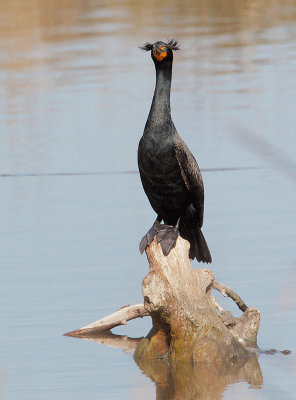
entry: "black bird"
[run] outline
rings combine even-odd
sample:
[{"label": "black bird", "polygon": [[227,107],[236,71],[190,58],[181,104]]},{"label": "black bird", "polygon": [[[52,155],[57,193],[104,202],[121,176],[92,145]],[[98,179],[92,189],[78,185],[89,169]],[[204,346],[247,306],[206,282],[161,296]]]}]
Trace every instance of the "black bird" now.
[{"label": "black bird", "polygon": [[[197,162],[185,143],[178,134],[171,117],[170,101],[173,55],[173,51],[179,49],[177,41],[171,40],[167,43],[158,41],[153,44],[147,43],[139,48],[151,52],[151,57],[154,62],[156,71],[156,84],[151,107],[138,150],[138,162],[140,175],[144,190],[154,210],[157,214],[157,218],[152,227],[143,238],[140,244],[141,254],[152,241],[155,235],[157,239],[161,244],[164,255],[168,255],[170,251],[175,245],[179,234],[190,243],[189,258],[208,263],[212,261],[211,255],[201,229],[203,223],[204,201],[204,190],[202,178]],[[163,219],[165,225],[160,224]]]}]

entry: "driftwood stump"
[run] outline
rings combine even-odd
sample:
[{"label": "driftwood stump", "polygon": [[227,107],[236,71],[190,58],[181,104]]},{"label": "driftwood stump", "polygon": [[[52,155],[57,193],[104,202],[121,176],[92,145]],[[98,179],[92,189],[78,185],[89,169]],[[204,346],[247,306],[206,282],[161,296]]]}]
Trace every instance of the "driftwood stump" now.
[{"label": "driftwood stump", "polygon": [[164,257],[160,244],[157,244],[155,239],[146,250],[147,257],[150,265],[150,271],[143,281],[142,287],[144,298],[144,306],[152,318],[153,326],[146,338],[142,339],[136,350],[134,357],[140,367],[151,365],[160,360],[164,360],[174,369],[186,364],[193,365],[197,368],[206,366],[228,370],[236,365],[239,369],[245,364],[247,360],[254,357],[254,351],[249,350],[257,347],[257,334],[259,327],[260,315],[259,311],[253,308],[248,308],[236,294],[235,301],[244,312],[241,318],[234,318],[230,313],[223,310],[211,295],[211,291],[213,287],[223,292],[223,286],[215,282],[213,273],[208,269],[194,269],[188,257],[189,243],[179,236],[176,246],[167,257]]},{"label": "driftwood stump", "polygon": [[[189,243],[179,236],[175,247],[166,258],[163,254],[161,246],[154,240],[146,250],[150,268],[148,275],[144,278],[142,286],[145,303],[125,306],[110,315],[64,335],[83,338],[114,347],[119,347],[129,351],[134,351],[134,358],[140,369],[156,383],[156,400],[172,399],[176,400],[211,399],[220,399],[227,385],[241,380],[246,381],[255,388],[262,384],[262,374],[258,363],[257,344],[257,333],[259,328],[260,314],[258,310],[248,307],[242,299],[231,289],[215,281],[213,273],[208,269],[194,269],[188,257]],[[153,326],[146,338],[133,339],[112,334],[109,330],[132,319],[151,315]],[[243,313],[240,318],[233,317],[230,312],[223,310],[211,293],[214,288],[224,295],[231,297]]]}]

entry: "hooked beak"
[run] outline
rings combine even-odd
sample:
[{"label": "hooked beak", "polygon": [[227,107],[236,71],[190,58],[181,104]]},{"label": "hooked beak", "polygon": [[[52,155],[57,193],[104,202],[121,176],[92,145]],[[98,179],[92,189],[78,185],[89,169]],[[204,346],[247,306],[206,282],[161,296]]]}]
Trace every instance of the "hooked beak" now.
[{"label": "hooked beak", "polygon": [[153,45],[153,54],[155,58],[159,61],[163,60],[167,55],[167,52],[155,45]]}]

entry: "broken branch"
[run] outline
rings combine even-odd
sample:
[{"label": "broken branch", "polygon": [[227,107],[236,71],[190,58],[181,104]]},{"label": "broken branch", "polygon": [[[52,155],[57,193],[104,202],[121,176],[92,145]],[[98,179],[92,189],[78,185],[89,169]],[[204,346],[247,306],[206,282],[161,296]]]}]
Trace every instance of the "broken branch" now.
[{"label": "broken branch", "polygon": [[225,297],[227,296],[231,298],[237,305],[242,312],[245,312],[248,308],[248,307],[244,301],[242,300],[240,296],[231,289],[228,287],[214,280],[213,283],[212,287],[218,291]]},{"label": "broken branch", "polygon": [[65,336],[78,337],[82,337],[88,335],[95,335],[99,333],[108,331],[114,327],[122,325],[126,325],[127,321],[137,318],[141,318],[149,315],[145,308],[143,304],[131,305],[121,307],[119,310],[103,318],[81,328],[73,331],[68,332],[64,334]]}]

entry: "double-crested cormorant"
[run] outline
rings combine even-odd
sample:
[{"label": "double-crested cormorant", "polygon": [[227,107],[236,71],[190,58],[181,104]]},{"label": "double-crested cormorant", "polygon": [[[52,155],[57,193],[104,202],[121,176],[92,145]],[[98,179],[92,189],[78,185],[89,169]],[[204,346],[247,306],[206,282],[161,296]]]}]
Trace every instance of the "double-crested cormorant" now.
[{"label": "double-crested cormorant", "polygon": [[[147,43],[140,48],[151,52],[151,57],[154,62],[156,71],[156,84],[151,107],[138,150],[138,162],[140,175],[144,190],[154,210],[157,214],[157,218],[153,226],[143,238],[140,244],[141,254],[152,241],[155,235],[157,239],[161,244],[164,255],[168,254],[175,245],[179,234],[190,243],[189,258],[203,262],[210,263],[212,259],[206,242],[201,230],[203,223],[204,201],[204,190],[202,178],[197,162],[185,143],[178,134],[171,117],[170,104],[170,94],[172,73],[173,51],[179,49],[176,41],[170,40],[167,44],[159,40],[153,44]],[[159,224],[163,220],[165,225]]]}]

